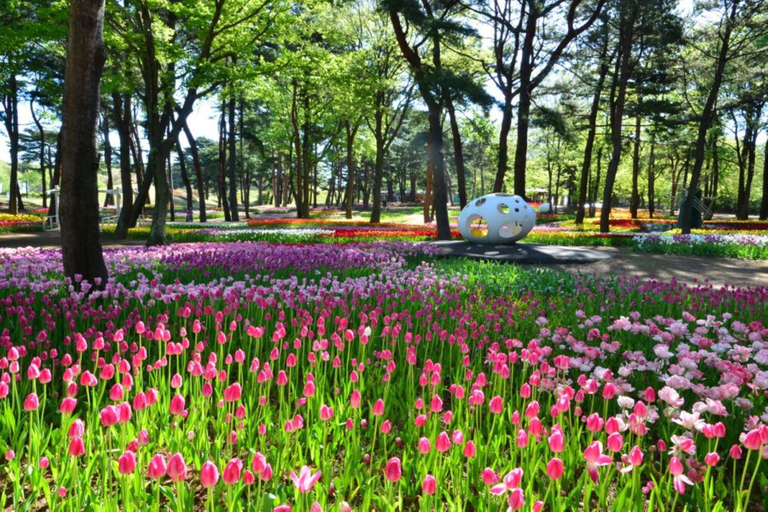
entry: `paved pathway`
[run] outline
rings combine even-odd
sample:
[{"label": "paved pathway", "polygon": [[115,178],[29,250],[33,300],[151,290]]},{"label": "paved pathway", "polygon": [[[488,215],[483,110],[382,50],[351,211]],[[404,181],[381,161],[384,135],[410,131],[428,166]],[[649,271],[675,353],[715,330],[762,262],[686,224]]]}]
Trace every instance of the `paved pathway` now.
[{"label": "paved pathway", "polygon": [[644,279],[653,279],[667,281],[673,279],[690,284],[710,284],[717,286],[728,284],[736,286],[768,286],[768,260],[743,260],[739,259],[640,253],[624,247],[601,247],[593,249],[615,257],[587,264],[558,264],[546,265],[546,268],[565,270],[574,273],[590,274],[603,276],[614,275],[637,275]]}]

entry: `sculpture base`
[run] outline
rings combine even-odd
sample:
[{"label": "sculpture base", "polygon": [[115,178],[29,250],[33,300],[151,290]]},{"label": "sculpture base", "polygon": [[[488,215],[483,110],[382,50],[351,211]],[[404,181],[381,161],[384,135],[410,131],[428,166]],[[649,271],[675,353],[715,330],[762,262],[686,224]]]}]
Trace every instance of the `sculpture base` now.
[{"label": "sculpture base", "polygon": [[529,243],[499,244],[480,244],[463,241],[439,241],[432,243],[440,247],[440,255],[451,257],[463,257],[472,259],[501,261],[509,263],[532,264],[557,264],[590,263],[612,258],[611,254],[583,247],[571,247]]}]

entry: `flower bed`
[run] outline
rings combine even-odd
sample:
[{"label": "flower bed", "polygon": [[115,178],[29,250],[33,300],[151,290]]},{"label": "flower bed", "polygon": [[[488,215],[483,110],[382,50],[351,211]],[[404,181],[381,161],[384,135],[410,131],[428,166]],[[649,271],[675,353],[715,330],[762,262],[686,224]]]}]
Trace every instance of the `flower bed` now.
[{"label": "flower bed", "polygon": [[694,234],[688,235],[676,234],[659,236],[655,235],[639,236],[634,238],[633,244],[636,249],[642,252],[658,252],[670,254],[699,255],[706,256],[729,257],[745,259],[768,259],[768,236],[764,235],[718,234]]},{"label": "flower bed", "polygon": [[32,214],[20,214],[14,215],[10,214],[0,213],[0,234],[26,232],[42,231],[42,219],[40,216]]},{"label": "flower bed", "polygon": [[277,245],[262,243],[191,244],[106,251],[112,276],[104,290],[85,295],[61,277],[60,253],[41,249],[0,250],[0,290],[4,330],[0,342],[0,446],[7,504],[17,511],[33,503],[54,509],[154,509],[341,510],[497,510],[501,508],[568,511],[610,506],[615,510],[754,510],[758,505],[768,438],[768,371],[768,288],[717,289],[631,279],[595,280],[548,272],[525,272],[511,266],[461,261],[426,262],[431,246],[386,242],[374,244]]}]

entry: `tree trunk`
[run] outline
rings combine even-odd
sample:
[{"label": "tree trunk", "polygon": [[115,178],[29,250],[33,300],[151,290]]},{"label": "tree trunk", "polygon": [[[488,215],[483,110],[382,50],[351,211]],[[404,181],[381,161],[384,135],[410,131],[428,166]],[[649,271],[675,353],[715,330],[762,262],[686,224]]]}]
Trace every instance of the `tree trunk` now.
[{"label": "tree trunk", "polygon": [[8,87],[7,94],[2,97],[5,114],[4,120],[9,141],[9,147],[11,163],[9,191],[9,213],[15,215],[24,207],[18,203],[20,198],[18,180],[19,161],[18,157],[19,151],[19,131],[18,108],[18,85],[16,75],[11,73],[8,83]]},{"label": "tree trunk", "polygon": [[459,198],[460,208],[464,208],[467,204],[466,183],[464,161],[460,130],[456,116],[452,98],[449,96],[447,99],[447,104],[452,134],[456,171],[457,185]]},{"label": "tree trunk", "polygon": [[[112,190],[114,186],[112,171],[112,149],[109,137],[110,130],[109,125],[109,115],[102,115],[102,125],[104,144],[104,159],[107,172],[107,190]],[[107,206],[114,205],[114,196],[106,192],[103,205],[106,209]]]},{"label": "tree trunk", "polygon": [[39,157],[40,161],[40,167],[42,182],[42,207],[47,209],[47,199],[46,174],[46,164],[45,160],[46,142],[45,131],[34,110],[34,105],[35,95],[33,94],[30,100],[30,107],[31,115],[39,134],[40,138],[40,153]]},{"label": "tree trunk", "polygon": [[649,217],[652,219],[655,213],[655,183],[654,160],[654,140],[651,139],[650,151],[647,175],[648,185],[647,198],[648,196],[648,203]]},{"label": "tree trunk", "polygon": [[587,199],[587,184],[591,170],[592,153],[596,136],[597,120],[600,104],[600,98],[606,77],[609,70],[609,63],[607,62],[608,42],[608,37],[606,37],[602,50],[600,60],[600,68],[598,80],[593,97],[589,117],[589,125],[585,149],[584,158],[581,171],[579,195],[575,222],[582,225],[585,214],[585,203]]},{"label": "tree trunk", "polygon": [[352,218],[352,212],[354,197],[354,189],[355,165],[353,152],[354,146],[354,141],[359,126],[352,126],[348,120],[346,120],[345,125],[346,135],[347,169],[348,174],[347,179],[346,193],[345,216],[348,220]]},{"label": "tree trunk", "polygon": [[632,219],[637,219],[640,200],[639,186],[640,162],[640,146],[641,124],[641,116],[638,114],[635,121],[635,136],[633,157],[632,190],[630,204],[630,215]]},{"label": "tree trunk", "polygon": [[182,128],[184,130],[185,136],[189,144],[189,150],[191,154],[196,178],[199,198],[199,221],[204,224],[207,220],[205,200],[205,185],[203,180],[201,164],[199,158],[199,154],[196,140],[188,126],[186,120],[184,120]]},{"label": "tree trunk", "polygon": [[381,201],[382,185],[384,169],[384,161],[385,145],[383,129],[383,114],[380,108],[376,113],[374,117],[375,121],[374,135],[375,137],[376,149],[374,169],[373,198],[373,206],[370,219],[370,223],[379,223],[381,214]]},{"label": "tree trunk", "polygon": [[434,200],[435,217],[437,226],[437,240],[451,240],[451,235],[447,207],[447,191],[445,175],[445,165],[443,155],[443,139],[439,108],[432,106],[429,112],[429,123],[431,147],[430,159],[433,163],[434,181],[434,188],[433,192]]},{"label": "tree trunk", "polygon": [[218,181],[218,197],[224,212],[226,222],[230,222],[232,219],[227,198],[226,173],[227,169],[227,132],[225,110],[222,104],[222,111],[220,116],[219,131],[219,140]]},{"label": "tree trunk", "polygon": [[237,174],[236,170],[237,164],[237,150],[235,133],[236,119],[235,113],[236,107],[236,101],[233,96],[229,101],[228,108],[229,117],[228,136],[228,144],[229,148],[228,161],[229,197],[229,207],[231,220],[236,222],[239,221],[239,217],[237,191]]},{"label": "tree trunk", "polygon": [[[514,193],[526,200],[526,176],[528,137],[532,87],[531,80],[533,71],[535,52],[534,43],[538,17],[537,3],[532,0],[528,2],[529,13],[526,20],[525,37],[523,43],[520,64],[520,77],[517,125],[517,135],[514,166]],[[495,183],[494,192],[500,192]]]},{"label": "tree trunk", "polygon": [[186,196],[186,222],[192,222],[193,202],[193,193],[191,183],[187,172],[186,163],[183,151],[179,141],[178,136],[176,146],[179,161],[179,165],[181,177],[185,188]]},{"label": "tree trunk", "polygon": [[[726,13],[725,27],[723,35],[720,39],[720,45],[715,73],[705,106],[701,113],[695,150],[695,157],[692,171],[688,197],[693,198],[697,190],[704,159],[707,132],[714,118],[715,107],[723,79],[725,67],[728,59],[729,44],[733,25],[733,20],[736,15],[738,2],[733,2],[730,14]],[[693,201],[689,200],[684,203],[682,219],[682,234],[690,234],[691,228]]]},{"label": "tree trunk", "polygon": [[502,117],[499,138],[498,163],[494,186],[494,191],[502,192],[504,188],[504,181],[508,167],[508,144],[509,134],[511,130],[512,118],[512,94],[507,94],[505,100],[502,110]]},{"label": "tree trunk", "polygon": [[768,141],[767,139],[763,158],[763,172],[762,195],[761,204],[759,214],[759,220],[768,220]]},{"label": "tree trunk", "polygon": [[71,278],[75,287],[80,287],[82,280],[102,289],[106,284],[108,273],[103,256],[99,229],[98,176],[98,154],[96,140],[100,95],[100,81],[106,57],[103,35],[104,0],[71,0],[67,57],[64,87],[64,100],[62,108],[62,154],[61,218],[62,253],[65,276]]},{"label": "tree trunk", "polygon": [[630,71],[630,57],[634,24],[637,15],[636,7],[628,16],[622,15],[620,34],[620,69],[618,78],[618,91],[611,109],[611,128],[612,156],[606,174],[600,223],[600,232],[608,233],[610,229],[610,216],[614,184],[621,156],[622,144],[622,122],[626,96],[626,92]]},{"label": "tree trunk", "polygon": [[591,194],[590,202],[589,217],[593,219],[596,215],[596,203],[599,191],[601,177],[602,165],[603,146],[602,144],[598,147],[596,175]]},{"label": "tree trunk", "polygon": [[114,92],[112,96],[113,102],[113,116],[120,140],[120,170],[122,194],[122,206],[115,233],[117,239],[125,239],[131,221],[133,204],[133,194],[130,146],[130,127],[132,122],[131,95]]}]

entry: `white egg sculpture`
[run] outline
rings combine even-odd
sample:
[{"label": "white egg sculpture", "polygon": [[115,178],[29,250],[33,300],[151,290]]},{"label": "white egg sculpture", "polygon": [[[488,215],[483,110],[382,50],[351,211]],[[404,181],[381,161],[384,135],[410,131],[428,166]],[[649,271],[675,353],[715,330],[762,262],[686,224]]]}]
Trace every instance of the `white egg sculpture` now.
[{"label": "white egg sculpture", "polygon": [[540,205],[538,212],[542,214],[548,214],[552,212],[552,208],[550,203],[544,203]]},{"label": "white egg sculpture", "polygon": [[494,193],[477,198],[466,205],[459,215],[458,224],[459,230],[463,237],[471,242],[486,244],[511,244],[525,237],[534,227],[536,214],[533,208],[521,197],[516,195],[500,193]]}]

